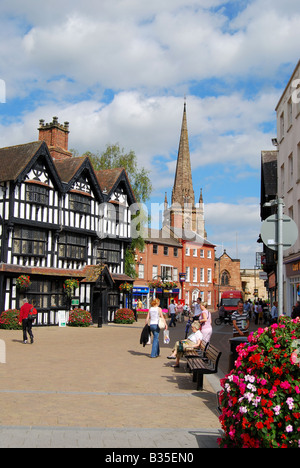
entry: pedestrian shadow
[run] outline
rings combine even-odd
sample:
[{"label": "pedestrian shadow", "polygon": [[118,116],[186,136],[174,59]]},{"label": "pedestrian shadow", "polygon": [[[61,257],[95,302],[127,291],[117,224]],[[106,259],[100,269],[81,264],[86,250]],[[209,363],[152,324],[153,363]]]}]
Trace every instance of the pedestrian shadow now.
[{"label": "pedestrian shadow", "polygon": [[128,350],[128,354],[129,353],[134,356],[145,356],[150,358],[150,353],[148,352],[141,352],[133,350]]}]

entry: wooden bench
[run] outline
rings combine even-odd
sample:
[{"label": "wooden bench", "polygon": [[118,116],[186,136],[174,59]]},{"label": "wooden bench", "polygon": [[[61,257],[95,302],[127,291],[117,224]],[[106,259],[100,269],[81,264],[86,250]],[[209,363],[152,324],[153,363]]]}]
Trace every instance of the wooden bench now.
[{"label": "wooden bench", "polygon": [[203,390],[203,378],[204,374],[210,374],[217,373],[218,369],[218,364],[222,353],[216,348],[212,345],[210,343],[206,350],[204,358],[198,357],[187,357],[187,365],[190,370],[193,374],[193,381],[197,381],[197,390]]},{"label": "wooden bench", "polygon": [[202,340],[199,347],[197,348],[186,348],[185,352],[184,353],[184,357],[188,357],[190,358],[195,357],[199,357],[204,358],[206,350],[210,343],[203,340]]}]

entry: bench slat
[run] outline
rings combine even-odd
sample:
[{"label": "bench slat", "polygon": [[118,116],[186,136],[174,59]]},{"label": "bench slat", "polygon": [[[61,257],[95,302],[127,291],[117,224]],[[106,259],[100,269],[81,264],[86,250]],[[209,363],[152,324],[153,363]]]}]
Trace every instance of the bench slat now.
[{"label": "bench slat", "polygon": [[211,345],[208,345],[205,354],[205,358],[190,356],[186,355],[188,368],[193,372],[193,381],[197,380],[197,390],[203,390],[203,375],[208,374],[217,373],[219,360],[222,354],[218,349]]}]

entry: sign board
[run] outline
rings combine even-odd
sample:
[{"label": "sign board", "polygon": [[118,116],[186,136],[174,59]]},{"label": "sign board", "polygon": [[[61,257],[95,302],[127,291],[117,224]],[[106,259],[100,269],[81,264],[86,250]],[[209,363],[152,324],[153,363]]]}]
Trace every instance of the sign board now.
[{"label": "sign board", "polygon": [[[278,250],[278,219],[277,214],[269,216],[263,223],[261,229],[261,237],[264,244],[269,248],[276,251]],[[282,228],[282,237],[283,249],[287,249],[294,245],[298,237],[298,228],[296,224],[289,216],[283,215]]]},{"label": "sign board", "polygon": [[66,312],[64,311],[58,311],[58,317],[59,327],[66,327]]},{"label": "sign board", "polygon": [[79,299],[72,299],[71,304],[73,306],[78,306],[79,304]]},{"label": "sign board", "polygon": [[260,271],[259,274],[259,279],[264,280],[266,281],[268,278],[268,276],[266,272],[264,272]]}]

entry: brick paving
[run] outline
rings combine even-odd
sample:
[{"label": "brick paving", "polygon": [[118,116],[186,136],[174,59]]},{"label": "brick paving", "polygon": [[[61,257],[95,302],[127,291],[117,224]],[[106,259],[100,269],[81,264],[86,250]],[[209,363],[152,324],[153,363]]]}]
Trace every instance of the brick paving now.
[{"label": "brick paving", "polygon": [[220,425],[216,408],[216,387],[218,380],[205,377],[203,392],[196,391],[196,386],[183,363],[179,369],[172,369],[173,361],[167,360],[172,344],[179,338],[184,338],[184,323],[170,330],[171,343],[167,346],[161,343],[161,357],[150,359],[150,346],[143,347],[139,342],[144,320],[140,320],[132,325],[107,325],[100,328],[60,328],[56,327],[34,328],[35,341],[33,345],[22,343],[22,332],[0,330],[0,340],[5,341],[6,355],[6,364],[0,364],[0,387],[1,403],[0,426],[0,447],[16,446],[53,447],[58,446],[133,447],[217,447],[216,439],[220,432]]}]

